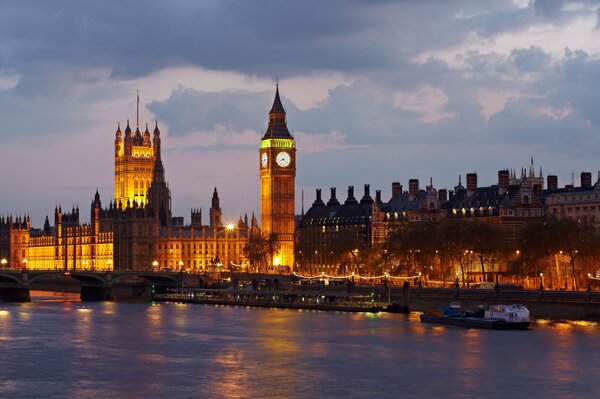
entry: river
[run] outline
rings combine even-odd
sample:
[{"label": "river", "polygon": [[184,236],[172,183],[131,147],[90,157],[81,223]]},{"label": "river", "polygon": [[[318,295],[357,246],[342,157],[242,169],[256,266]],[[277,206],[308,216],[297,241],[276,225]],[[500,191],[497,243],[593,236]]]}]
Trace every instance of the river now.
[{"label": "river", "polygon": [[556,397],[567,398],[600,397],[600,325],[587,322],[540,322],[530,331],[493,331],[422,325],[417,315],[369,314],[198,305],[106,302],[82,303],[75,296],[33,292],[31,303],[15,304],[0,303],[0,398],[388,398],[413,397],[436,398],[521,398]]}]

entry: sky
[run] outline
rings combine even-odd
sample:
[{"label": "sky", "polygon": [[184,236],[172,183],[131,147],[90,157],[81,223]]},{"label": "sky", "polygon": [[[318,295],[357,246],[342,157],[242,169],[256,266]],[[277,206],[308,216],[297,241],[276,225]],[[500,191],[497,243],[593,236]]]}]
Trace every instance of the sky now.
[{"label": "sky", "polygon": [[96,187],[105,205],[113,198],[114,140],[117,123],[136,118],[136,90],[140,90],[140,120],[142,127],[157,120],[162,133],[163,159],[172,196],[173,213],[189,220],[190,208],[203,208],[207,215],[213,188],[218,187],[225,220],[235,220],[244,213],[259,212],[259,140],[266,127],[277,78],[290,129],[297,141],[296,203],[299,214],[302,190],[306,209],[314,201],[314,188],[322,188],[327,201],[330,187],[338,187],[338,199],[345,199],[346,187],[353,184],[359,197],[366,182],[388,200],[393,180],[408,187],[408,179],[419,178],[422,188],[432,179],[435,188],[453,188],[461,175],[477,171],[480,185],[496,184],[499,169],[528,167],[533,157],[537,172],[559,175],[559,186],[570,183],[573,172],[578,186],[580,172],[600,170],[600,1],[521,0],[481,1],[306,0],[301,2],[269,0],[152,0],[110,1],[52,0],[42,1],[1,0],[0,11],[0,214],[29,214],[38,228],[59,203],[66,209],[78,204],[86,221]]}]

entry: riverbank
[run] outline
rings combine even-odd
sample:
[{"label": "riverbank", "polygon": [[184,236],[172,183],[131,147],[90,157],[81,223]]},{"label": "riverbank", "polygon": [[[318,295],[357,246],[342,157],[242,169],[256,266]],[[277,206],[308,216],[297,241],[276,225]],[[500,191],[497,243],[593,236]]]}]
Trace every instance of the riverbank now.
[{"label": "riverbank", "polygon": [[474,290],[417,288],[390,289],[386,287],[364,286],[348,290],[330,289],[323,287],[319,290],[291,290],[261,291],[222,289],[176,289],[153,296],[153,300],[167,302],[177,302],[222,305],[306,309],[333,311],[368,312],[388,311],[396,313],[405,313],[411,311],[422,311],[441,308],[454,301],[460,302],[465,310],[476,309],[480,306],[517,303],[526,306],[534,319],[600,321],[600,294],[589,292],[570,292],[507,290]]}]

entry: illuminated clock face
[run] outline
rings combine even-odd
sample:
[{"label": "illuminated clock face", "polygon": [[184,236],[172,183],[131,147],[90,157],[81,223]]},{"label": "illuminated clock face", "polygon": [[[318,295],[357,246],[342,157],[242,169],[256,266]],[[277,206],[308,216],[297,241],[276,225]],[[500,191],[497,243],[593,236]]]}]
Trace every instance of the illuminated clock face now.
[{"label": "illuminated clock face", "polygon": [[261,166],[264,168],[266,168],[268,164],[268,157],[267,153],[262,153],[261,156]]},{"label": "illuminated clock face", "polygon": [[285,167],[289,166],[291,162],[291,158],[289,154],[288,153],[284,151],[277,154],[276,159],[277,164],[281,167]]}]

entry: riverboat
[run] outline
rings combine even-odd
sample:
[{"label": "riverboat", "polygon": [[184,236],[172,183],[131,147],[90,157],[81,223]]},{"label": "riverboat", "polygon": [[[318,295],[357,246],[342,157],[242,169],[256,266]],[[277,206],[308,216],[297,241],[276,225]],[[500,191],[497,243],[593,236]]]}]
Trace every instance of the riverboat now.
[{"label": "riverboat", "polygon": [[441,310],[429,310],[420,315],[421,322],[445,325],[501,330],[513,329],[522,330],[527,330],[532,323],[529,315],[529,311],[525,306],[517,304],[509,305],[492,305],[486,310],[480,309],[475,312],[463,312],[459,304],[453,302],[450,306]]}]

